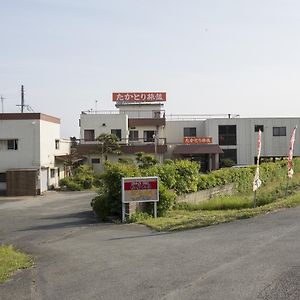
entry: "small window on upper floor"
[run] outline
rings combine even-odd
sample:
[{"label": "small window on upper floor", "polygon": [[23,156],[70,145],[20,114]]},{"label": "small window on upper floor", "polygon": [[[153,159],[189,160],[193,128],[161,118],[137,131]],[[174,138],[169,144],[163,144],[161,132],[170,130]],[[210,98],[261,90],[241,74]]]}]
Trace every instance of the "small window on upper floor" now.
[{"label": "small window on upper floor", "polygon": [[8,140],[7,141],[7,149],[10,150],[18,150],[18,140],[16,139],[10,139]]},{"label": "small window on upper floor", "polygon": [[55,141],[55,149],[58,150],[59,148],[59,144],[60,142],[57,138]]},{"label": "small window on upper floor", "polygon": [[273,136],[286,136],[286,127],[273,127]]},{"label": "small window on upper floor", "polygon": [[185,127],[184,130],[184,137],[196,137],[196,127]]},{"label": "small window on upper floor", "polygon": [[95,130],[91,129],[87,129],[85,130],[84,131],[84,141],[94,141],[95,139]]},{"label": "small window on upper floor", "polygon": [[111,134],[113,134],[117,136],[120,141],[121,139],[121,129],[111,129]]},{"label": "small window on upper floor", "polygon": [[264,132],[264,125],[256,125],[254,126],[255,132],[259,132],[259,130],[262,132]]}]

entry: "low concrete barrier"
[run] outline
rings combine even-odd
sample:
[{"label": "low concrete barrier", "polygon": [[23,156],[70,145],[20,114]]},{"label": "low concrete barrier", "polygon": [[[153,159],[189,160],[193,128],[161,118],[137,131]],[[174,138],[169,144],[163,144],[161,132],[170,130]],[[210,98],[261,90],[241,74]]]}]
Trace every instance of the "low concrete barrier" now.
[{"label": "low concrete barrier", "polygon": [[234,183],[230,184],[229,184],[222,186],[220,186],[205,190],[202,190],[194,193],[186,194],[178,196],[177,197],[176,199],[178,203],[182,202],[191,203],[195,204],[201,202],[206,201],[216,196],[227,195],[231,195],[235,193],[236,192],[236,188]]}]

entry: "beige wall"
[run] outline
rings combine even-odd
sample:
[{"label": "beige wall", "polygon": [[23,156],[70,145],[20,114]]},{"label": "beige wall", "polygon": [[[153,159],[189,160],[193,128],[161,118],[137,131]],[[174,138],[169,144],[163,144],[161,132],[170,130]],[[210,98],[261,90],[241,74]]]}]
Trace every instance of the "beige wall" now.
[{"label": "beige wall", "polygon": [[[81,126],[80,127],[80,139],[84,139],[84,130],[93,129],[95,130],[95,138],[97,138],[100,134],[105,133],[110,134],[112,129],[121,129],[122,139],[128,138],[128,119],[127,115],[123,114],[81,114],[80,119]],[[105,126],[102,125],[105,124]]]}]

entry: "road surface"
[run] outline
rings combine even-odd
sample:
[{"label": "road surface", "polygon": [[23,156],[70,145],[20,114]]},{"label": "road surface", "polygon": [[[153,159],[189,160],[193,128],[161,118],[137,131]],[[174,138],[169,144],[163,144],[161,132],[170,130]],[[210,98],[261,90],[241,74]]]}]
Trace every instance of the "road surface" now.
[{"label": "road surface", "polygon": [[105,224],[97,222],[90,208],[90,201],[94,194],[83,192],[66,192],[62,193],[50,192],[46,196],[33,198],[27,197],[22,200],[0,200],[0,242],[14,245],[34,256],[36,266],[28,270],[17,272],[12,279],[0,286],[0,299],[127,299],[220,299],[224,300],[245,299],[300,299],[300,207],[240,221],[203,228],[173,233],[156,233],[143,226],[130,224]]}]

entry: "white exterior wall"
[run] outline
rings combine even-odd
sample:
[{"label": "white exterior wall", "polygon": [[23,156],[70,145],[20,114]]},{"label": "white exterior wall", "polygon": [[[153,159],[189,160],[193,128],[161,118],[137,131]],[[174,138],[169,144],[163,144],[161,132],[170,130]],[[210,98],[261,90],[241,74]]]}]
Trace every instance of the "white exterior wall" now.
[{"label": "white exterior wall", "polygon": [[[81,114],[80,119],[80,139],[84,140],[84,130],[92,129],[95,130],[95,138],[97,138],[100,134],[105,133],[110,134],[112,129],[121,129],[122,140],[128,138],[128,118],[126,114]],[[101,125],[105,124],[105,126]]]},{"label": "white exterior wall", "polygon": [[[43,192],[45,190],[42,186],[41,177],[41,167],[47,175],[48,185],[58,186],[58,169],[55,165],[55,155],[64,155],[70,153],[70,141],[66,140],[60,140],[60,133],[60,124],[37,119],[27,120],[0,120],[0,140],[17,139],[18,141],[18,150],[10,150],[2,149],[0,152],[0,172],[5,172],[9,169],[23,169],[31,168],[40,170],[40,173],[37,188]],[[56,168],[55,177],[51,178],[51,174],[50,169],[53,169]],[[55,149],[55,140],[59,140],[59,149]],[[64,176],[63,169],[60,176]]]},{"label": "white exterior wall", "polygon": [[131,105],[119,105],[119,109],[120,113],[125,113],[127,114],[129,118],[155,118],[154,112],[163,111],[162,106],[158,104],[154,104],[148,105],[143,104],[137,105],[138,104],[133,104]]},{"label": "white exterior wall", "polygon": [[170,120],[172,121],[166,121],[165,132],[168,144],[182,144],[184,139],[184,128],[189,127],[196,127],[196,134],[198,137],[202,136],[206,136],[205,131],[205,121],[203,120],[175,120],[177,121]]},{"label": "white exterior wall", "polygon": [[[230,119],[210,119],[206,120],[206,135],[213,137],[213,142],[219,143],[218,138],[218,125],[237,125],[237,146],[219,146],[223,149],[237,149],[237,164],[242,165],[247,164],[254,164],[254,159],[257,155],[256,144],[257,146],[257,137],[258,133],[253,129],[255,125],[264,125],[264,131],[262,134],[262,149],[261,156],[287,156],[288,151],[290,136],[293,129],[296,125],[300,128],[300,118],[234,118]],[[273,136],[273,127],[286,127],[286,136]],[[294,154],[296,156],[300,156],[300,132],[298,131],[296,135]]]},{"label": "white exterior wall", "polygon": [[41,120],[0,120],[0,140],[14,139],[18,139],[18,150],[1,150],[0,157],[0,172],[5,172],[9,169],[18,168],[39,168],[40,164],[40,126]]}]

